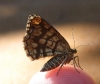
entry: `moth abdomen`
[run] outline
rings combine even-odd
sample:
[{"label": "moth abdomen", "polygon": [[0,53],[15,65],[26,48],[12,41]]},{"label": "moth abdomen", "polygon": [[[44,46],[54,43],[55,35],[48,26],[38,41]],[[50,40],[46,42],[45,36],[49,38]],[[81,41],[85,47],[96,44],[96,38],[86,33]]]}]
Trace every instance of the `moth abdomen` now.
[{"label": "moth abdomen", "polygon": [[59,66],[62,62],[64,59],[66,57],[61,54],[58,54],[45,63],[43,67],[40,71],[41,72],[48,71],[54,69]]}]

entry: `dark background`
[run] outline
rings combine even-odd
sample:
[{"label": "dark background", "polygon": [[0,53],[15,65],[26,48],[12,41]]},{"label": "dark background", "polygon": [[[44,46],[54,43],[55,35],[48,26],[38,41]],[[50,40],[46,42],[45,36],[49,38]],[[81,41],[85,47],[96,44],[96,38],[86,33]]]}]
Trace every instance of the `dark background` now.
[{"label": "dark background", "polygon": [[32,14],[36,14],[41,16],[44,17],[48,22],[48,19],[50,23],[55,24],[61,24],[78,23],[89,23],[93,24],[91,23],[99,24],[100,22],[100,0],[75,0],[77,1],[71,0],[62,0],[64,1],[56,0],[40,0],[42,1],[34,0],[19,0],[21,1],[15,0],[10,0],[4,1],[6,0],[1,0],[0,5],[0,33],[8,32],[17,30],[24,29],[28,15]]},{"label": "dark background", "polygon": [[52,0],[40,0],[42,1],[36,0],[19,0],[21,1],[15,0],[1,0],[0,3],[0,75],[0,84],[28,84],[28,83],[31,78],[36,72],[40,70],[43,65],[48,59],[46,58],[41,60],[33,61],[33,62],[28,59],[23,48],[23,42],[22,44],[23,37],[25,33],[25,29],[28,16],[28,15],[32,14],[36,14],[39,15],[44,18],[56,28],[66,39],[69,43],[72,48],[73,48],[74,43],[71,35],[72,29],[73,27],[74,31],[74,35],[76,43],[75,42],[76,47],[80,45],[91,44],[93,44],[93,46],[81,47],[77,49],[78,51],[78,55],[80,58],[80,62],[81,66],[84,70],[87,73],[93,78],[96,83],[96,84],[100,84],[100,36],[100,0]]}]

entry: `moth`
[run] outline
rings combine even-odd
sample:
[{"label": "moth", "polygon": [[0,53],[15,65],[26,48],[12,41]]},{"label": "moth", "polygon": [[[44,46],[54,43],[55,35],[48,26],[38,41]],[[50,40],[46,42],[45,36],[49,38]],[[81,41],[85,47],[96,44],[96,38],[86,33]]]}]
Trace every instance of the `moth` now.
[{"label": "moth", "polygon": [[[54,69],[59,66],[60,66],[59,71],[58,69],[57,75],[64,64],[68,64],[72,59],[73,61],[74,66],[76,70],[77,71],[78,71],[75,66],[75,65],[81,68],[79,64],[79,60],[78,56],[74,56],[75,53],[77,53],[77,50],[76,49],[72,49],[69,44],[61,34],[50,24],[44,19],[40,16],[33,14],[34,15],[29,15],[26,27],[26,33],[23,39],[24,44],[24,48],[28,57],[31,57],[32,60],[36,60],[40,58],[49,57],[47,56],[52,56],[52,58],[44,64],[44,65],[40,71],[42,72],[47,71]],[[78,59],[78,63],[76,63],[76,58]]]}]

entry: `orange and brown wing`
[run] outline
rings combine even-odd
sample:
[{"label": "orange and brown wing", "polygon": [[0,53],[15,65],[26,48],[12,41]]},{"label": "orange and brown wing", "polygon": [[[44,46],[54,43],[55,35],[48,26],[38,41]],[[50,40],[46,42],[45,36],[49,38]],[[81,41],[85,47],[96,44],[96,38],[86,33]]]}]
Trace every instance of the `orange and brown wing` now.
[{"label": "orange and brown wing", "polygon": [[51,56],[58,54],[61,54],[63,51],[71,49],[70,48],[70,47],[68,43],[60,33],[51,25],[41,17],[36,15],[30,15],[28,18],[26,29],[26,34],[24,38],[23,37],[24,47],[26,51],[27,55],[27,56],[31,56],[33,60],[38,59],[42,57]]}]

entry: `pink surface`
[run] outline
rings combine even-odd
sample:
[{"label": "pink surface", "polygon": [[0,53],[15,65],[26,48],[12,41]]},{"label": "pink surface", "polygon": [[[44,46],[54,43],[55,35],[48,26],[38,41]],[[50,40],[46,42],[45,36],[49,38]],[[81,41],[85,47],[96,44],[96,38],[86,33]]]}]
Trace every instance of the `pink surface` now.
[{"label": "pink surface", "polygon": [[30,81],[30,83],[28,84],[95,84],[92,78],[82,70],[81,70],[78,68],[77,68],[80,73],[79,73],[74,69],[73,65],[67,65],[63,67],[59,73],[57,77],[57,74],[59,67],[53,70],[46,72],[39,72],[34,75]]}]

